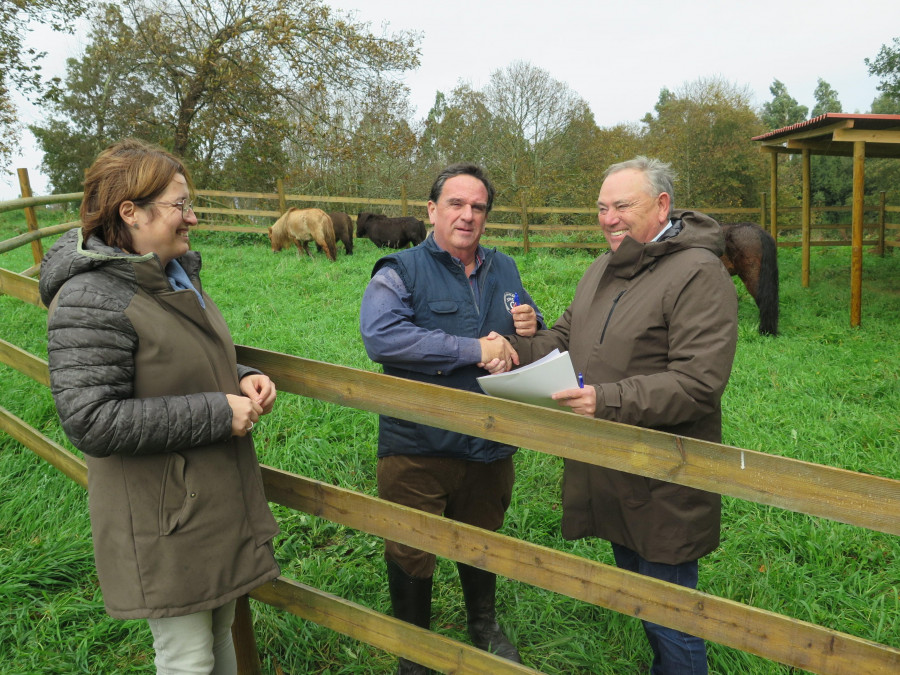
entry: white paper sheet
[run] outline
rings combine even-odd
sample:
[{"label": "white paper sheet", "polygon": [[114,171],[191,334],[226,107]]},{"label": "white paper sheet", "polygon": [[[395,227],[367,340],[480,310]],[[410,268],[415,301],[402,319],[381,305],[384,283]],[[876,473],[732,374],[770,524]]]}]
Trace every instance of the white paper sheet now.
[{"label": "white paper sheet", "polygon": [[557,402],[552,400],[551,394],[565,389],[576,388],[578,384],[569,353],[554,349],[551,353],[535,362],[508,372],[484,376],[477,378],[479,385],[486,394],[527,403],[548,407],[559,408]]}]

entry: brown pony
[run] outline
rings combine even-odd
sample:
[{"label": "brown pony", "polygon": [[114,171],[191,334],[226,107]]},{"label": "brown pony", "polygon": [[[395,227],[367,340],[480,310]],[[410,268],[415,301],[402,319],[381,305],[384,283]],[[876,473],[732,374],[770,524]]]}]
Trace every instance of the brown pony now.
[{"label": "brown pony", "polygon": [[268,230],[273,252],[277,252],[293,244],[297,246],[297,252],[299,257],[301,249],[308,256],[312,257],[307,248],[309,242],[314,241],[320,249],[324,251],[329,260],[336,261],[336,248],[333,224],[328,214],[318,208],[302,209],[291,207]]},{"label": "brown pony", "polygon": [[330,212],[329,215],[332,221],[334,229],[335,240],[343,243],[346,255],[352,255],[353,249],[353,237],[354,231],[353,224],[349,215],[343,212]]},{"label": "brown pony", "polygon": [[763,335],[777,335],[779,315],[779,285],[776,242],[772,236],[757,224],[748,222],[741,222],[732,224],[720,224],[725,238],[725,254],[720,258],[730,274],[739,276],[750,294],[754,299],[759,310],[759,333]]}]

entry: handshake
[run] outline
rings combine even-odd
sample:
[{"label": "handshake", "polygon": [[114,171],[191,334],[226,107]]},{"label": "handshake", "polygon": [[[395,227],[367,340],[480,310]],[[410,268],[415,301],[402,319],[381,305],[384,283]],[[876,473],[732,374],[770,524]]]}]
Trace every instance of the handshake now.
[{"label": "handshake", "polygon": [[[519,356],[508,340],[493,330],[486,336],[479,339],[481,347],[481,361],[477,364],[492,374],[510,371],[514,365],[519,365]],[[529,337],[535,334],[537,330],[537,318],[534,308],[526,304],[514,306],[511,310],[517,335]]]}]

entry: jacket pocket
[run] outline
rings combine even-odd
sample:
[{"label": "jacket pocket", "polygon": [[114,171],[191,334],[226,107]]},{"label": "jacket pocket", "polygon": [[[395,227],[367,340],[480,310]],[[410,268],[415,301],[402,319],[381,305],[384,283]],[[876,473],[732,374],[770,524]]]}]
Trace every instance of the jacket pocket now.
[{"label": "jacket pocket", "polygon": [[624,497],[623,502],[626,508],[634,509],[643,507],[650,502],[652,495],[652,491],[651,480],[643,476],[631,474],[622,474],[625,479],[624,488],[621,493]]},{"label": "jacket pocket", "polygon": [[436,314],[447,314],[456,313],[460,307],[458,302],[447,300],[442,300],[436,301],[429,302],[429,309]]},{"label": "jacket pocket", "polygon": [[168,453],[161,484],[159,506],[159,528],[160,536],[166,536],[172,534],[180,524],[182,516],[185,510],[188,497],[185,476],[185,470],[186,462],[184,456],[178,453]]}]

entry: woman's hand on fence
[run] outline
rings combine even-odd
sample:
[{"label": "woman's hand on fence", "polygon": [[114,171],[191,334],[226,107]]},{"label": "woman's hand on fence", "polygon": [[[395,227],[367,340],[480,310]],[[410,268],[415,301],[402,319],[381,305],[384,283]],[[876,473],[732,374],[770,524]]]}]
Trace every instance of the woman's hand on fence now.
[{"label": "woman's hand on fence", "polygon": [[517,335],[525,337],[533,336],[537,331],[537,316],[533,306],[526,304],[513,306],[511,310]]},{"label": "woman's hand on fence", "polygon": [[232,411],[232,435],[242,437],[250,433],[253,427],[258,420],[263,411],[262,406],[260,404],[246,396],[226,394],[227,400]]},{"label": "woman's hand on fence", "polygon": [[589,417],[593,417],[596,411],[596,388],[591,385],[587,385],[582,388],[576,388],[563,390],[552,394],[551,398],[559,403],[559,405],[571,408],[573,412]]},{"label": "woman's hand on fence", "polygon": [[250,374],[241,379],[240,383],[240,387],[243,394],[260,405],[262,410],[260,414],[267,414],[271,411],[277,395],[275,385],[269,377],[263,374]]},{"label": "woman's hand on fence", "polygon": [[491,374],[508,371],[515,365],[519,364],[518,354],[506,339],[495,331],[491,331],[488,335],[479,339],[482,355],[478,366],[488,370]]}]

